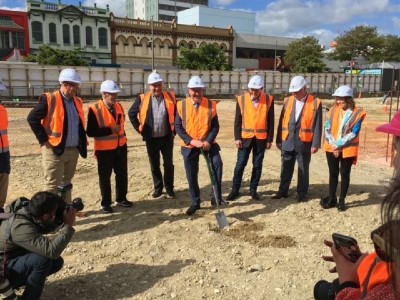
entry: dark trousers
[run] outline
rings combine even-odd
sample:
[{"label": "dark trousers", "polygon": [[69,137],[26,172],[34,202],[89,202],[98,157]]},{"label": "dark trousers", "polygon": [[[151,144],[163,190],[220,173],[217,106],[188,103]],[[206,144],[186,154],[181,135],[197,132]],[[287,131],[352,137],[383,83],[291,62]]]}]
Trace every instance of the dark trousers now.
[{"label": "dark trousers", "polygon": [[119,202],[126,200],[128,182],[127,175],[127,145],[123,145],[125,146],[120,147],[115,150],[96,151],[96,156],[98,163],[99,184],[102,198],[101,203],[102,206],[110,206],[112,202],[111,189],[111,175],[113,170],[115,174],[116,190],[116,201]]},{"label": "dark trousers", "polygon": [[13,288],[18,288],[25,285],[25,289],[21,299],[26,300],[33,300],[40,299],[47,276],[48,276],[57,272],[62,268],[64,261],[62,257],[55,259],[50,259],[35,253],[30,253],[10,259],[7,265],[8,275],[7,277]]},{"label": "dark trousers", "polygon": [[[188,182],[192,203],[194,205],[200,207],[200,190],[198,182],[199,162],[199,158],[201,154],[200,150],[194,148],[190,150],[186,148],[181,150],[183,155],[185,169]],[[219,200],[222,199],[221,191],[222,175],[223,165],[219,151],[211,151],[205,154],[209,156],[210,163],[214,174],[216,178],[214,179],[216,184],[217,191]]]},{"label": "dark trousers", "polygon": [[253,139],[250,145],[244,148],[238,149],[236,167],[235,165],[232,187],[232,189],[239,190],[241,186],[242,179],[244,170],[246,166],[251,152],[253,153],[252,160],[252,164],[253,164],[251,177],[250,184],[250,190],[257,190],[261,176],[262,172],[262,167],[265,151],[265,146],[261,148],[257,144],[255,139]]},{"label": "dark trousers", "polygon": [[328,164],[329,170],[329,195],[335,197],[336,197],[336,189],[337,191],[339,172],[341,177],[341,181],[340,198],[344,199],[347,194],[350,182],[350,175],[352,166],[354,161],[354,157],[344,158],[343,159],[342,154],[337,158],[330,152],[326,152],[326,156]]},{"label": "dark trousers", "polygon": [[306,197],[308,192],[309,184],[309,166],[311,159],[311,152],[305,153],[294,151],[285,151],[281,150],[281,173],[280,180],[279,193],[288,194],[288,192],[293,175],[296,160],[298,165],[298,173],[297,194],[301,197]]},{"label": "dark trousers", "polygon": [[[165,136],[158,138],[151,138],[146,140],[146,146],[150,164],[153,181],[155,190],[162,190],[165,185],[166,190],[174,190],[174,176],[173,153],[173,143],[174,141],[172,135],[169,134]],[[160,165],[160,152],[163,158],[164,176],[164,180],[161,172]]]}]

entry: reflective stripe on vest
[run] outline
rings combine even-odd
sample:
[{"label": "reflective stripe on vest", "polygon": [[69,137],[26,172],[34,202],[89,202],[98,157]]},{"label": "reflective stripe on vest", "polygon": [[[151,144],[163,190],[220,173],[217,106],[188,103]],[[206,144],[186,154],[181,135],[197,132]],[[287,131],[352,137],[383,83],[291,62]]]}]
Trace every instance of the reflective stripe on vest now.
[{"label": "reflective stripe on vest", "polygon": [[360,286],[360,290],[362,294],[361,299],[364,299],[368,293],[375,287],[381,284],[389,282],[390,278],[390,264],[380,260],[375,251],[374,253],[370,254],[363,259],[357,270]]},{"label": "reflective stripe on vest", "polygon": [[[366,113],[361,109],[355,108],[351,116],[347,122],[342,130],[342,136],[347,134],[351,132],[352,128],[361,120],[365,119]],[[338,127],[342,124],[340,124],[340,116],[341,108],[334,106],[328,113],[328,117],[330,121],[331,125],[331,133],[334,137],[338,136],[338,131],[342,129]],[[342,152],[342,158],[354,157],[358,157],[359,143],[359,138],[358,134],[355,138],[341,148]],[[333,150],[327,141],[325,139],[323,147],[324,151],[333,152]]]},{"label": "reflective stripe on vest", "polygon": [[[172,132],[174,132],[175,128],[175,111],[176,99],[174,93],[168,92],[163,92],[164,101],[166,109],[168,116],[168,122],[170,126]],[[141,102],[139,112],[139,132],[142,132],[143,128],[144,128],[147,117],[148,112],[151,98],[151,93],[145,93],[147,94],[141,96]]]},{"label": "reflective stripe on vest", "polygon": [[[320,100],[312,95],[308,95],[303,108],[302,112],[300,116],[300,127],[299,136],[301,141],[306,142],[312,142],[314,133],[313,131],[313,127],[320,102]],[[291,97],[285,99],[284,105],[285,109],[285,114],[282,121],[282,140],[284,141],[288,139],[289,133],[289,125],[291,117],[294,112],[295,98],[294,96],[289,96]]]},{"label": "reflective stripe on vest", "polygon": [[[48,112],[46,116],[42,121],[42,126],[44,127],[47,134],[49,143],[53,146],[59,145],[61,141],[63,136],[65,111],[62,96],[60,92],[61,91],[57,91],[53,93],[46,93],[48,108]],[[85,125],[85,121],[83,108],[83,104],[82,100],[78,97],[74,97],[74,103],[78,113],[83,126]]]},{"label": "reflective stripe on vest", "polygon": [[266,93],[261,93],[258,104],[257,108],[255,108],[249,93],[246,93],[245,96],[238,96],[238,103],[241,110],[242,118],[242,122],[241,137],[245,139],[253,138],[254,136],[258,139],[267,139],[268,112],[271,106],[272,100],[273,102],[273,97],[265,94]]},{"label": "reflective stripe on vest", "polygon": [[[111,150],[115,149],[119,146],[125,145],[127,141],[124,129],[125,115],[121,104],[117,102],[114,106],[117,118],[118,119],[121,115],[120,123],[121,127],[119,133],[113,133],[109,135],[100,137],[94,137],[94,151],[103,150]],[[100,100],[96,103],[91,105],[90,107],[95,115],[98,123],[99,128],[112,127],[117,125],[116,121],[102,100]]]},{"label": "reflective stripe on vest", "polygon": [[[203,97],[197,110],[195,109],[193,104],[191,98],[187,98],[177,103],[177,111],[182,120],[182,126],[191,137],[196,140],[205,140],[211,128],[211,122],[212,118],[216,116],[216,102]],[[194,146],[188,145],[182,140],[181,146],[193,148]]]},{"label": "reflective stripe on vest", "polygon": [[4,106],[0,105],[0,153],[8,152],[9,150],[8,127],[8,116],[6,108]]}]

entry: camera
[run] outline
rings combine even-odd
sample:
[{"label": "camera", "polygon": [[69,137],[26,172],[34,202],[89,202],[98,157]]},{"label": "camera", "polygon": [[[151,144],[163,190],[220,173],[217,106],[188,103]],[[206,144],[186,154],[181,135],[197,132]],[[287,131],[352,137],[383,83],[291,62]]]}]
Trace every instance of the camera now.
[{"label": "camera", "polygon": [[321,280],[315,284],[314,289],[314,299],[319,300],[334,300],[336,296],[340,289],[340,286],[339,279],[336,279],[332,281],[334,282],[328,282],[324,280]]},{"label": "camera", "polygon": [[71,203],[67,203],[65,202],[65,198],[67,191],[71,190],[73,186],[71,183],[61,185],[57,186],[57,194],[61,199],[60,203],[58,203],[58,207],[55,215],[55,219],[54,222],[58,225],[59,225],[63,224],[64,212],[70,210],[68,209],[73,208],[78,211],[82,211],[84,209],[84,205],[82,199],[79,197],[73,199]]}]

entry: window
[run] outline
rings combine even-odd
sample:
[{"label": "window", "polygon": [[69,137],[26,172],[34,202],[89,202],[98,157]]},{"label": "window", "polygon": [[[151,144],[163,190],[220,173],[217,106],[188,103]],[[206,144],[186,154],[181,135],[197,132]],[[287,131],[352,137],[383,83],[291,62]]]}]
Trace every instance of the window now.
[{"label": "window", "polygon": [[78,25],[74,25],[73,28],[73,38],[74,46],[80,46],[81,42],[80,44],[80,27]]},{"label": "window", "polygon": [[12,35],[12,39],[13,47],[21,50],[25,50],[25,40],[24,33],[22,32],[13,32]]},{"label": "window", "polygon": [[92,28],[88,26],[86,28],[86,45],[89,46],[93,46],[93,41]]},{"label": "window", "polygon": [[98,30],[99,46],[100,47],[106,47],[108,46],[107,37],[107,29],[105,28],[99,28]]},{"label": "window", "polygon": [[31,23],[32,29],[32,35],[33,43],[42,43],[43,41],[43,36],[42,23],[38,21],[34,21]]},{"label": "window", "polygon": [[10,48],[9,33],[8,31],[0,31],[0,48]]},{"label": "window", "polygon": [[50,23],[49,26],[49,42],[52,43],[56,44],[57,42],[57,33],[56,24],[54,23]]},{"label": "window", "polygon": [[70,45],[70,34],[69,25],[67,24],[63,24],[63,41],[64,45]]}]

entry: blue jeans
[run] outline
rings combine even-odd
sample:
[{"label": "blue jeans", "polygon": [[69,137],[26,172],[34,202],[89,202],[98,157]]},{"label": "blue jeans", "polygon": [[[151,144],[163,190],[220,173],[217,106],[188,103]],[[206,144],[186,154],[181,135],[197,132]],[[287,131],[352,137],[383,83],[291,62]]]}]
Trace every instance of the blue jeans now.
[{"label": "blue jeans", "polygon": [[58,257],[57,259],[50,259],[35,253],[29,253],[27,254],[10,259],[7,265],[8,275],[7,277],[13,288],[18,288],[25,285],[25,289],[21,299],[32,300],[40,299],[44,287],[45,281],[48,276],[57,272],[62,268],[64,261],[62,257]]},{"label": "blue jeans", "polygon": [[262,167],[265,151],[265,147],[261,149],[257,145],[256,141],[254,139],[249,147],[238,149],[236,167],[235,165],[232,189],[236,190],[240,190],[244,170],[246,166],[251,152],[253,153],[252,161],[253,165],[250,183],[250,189],[256,191],[261,177],[262,171]]}]

